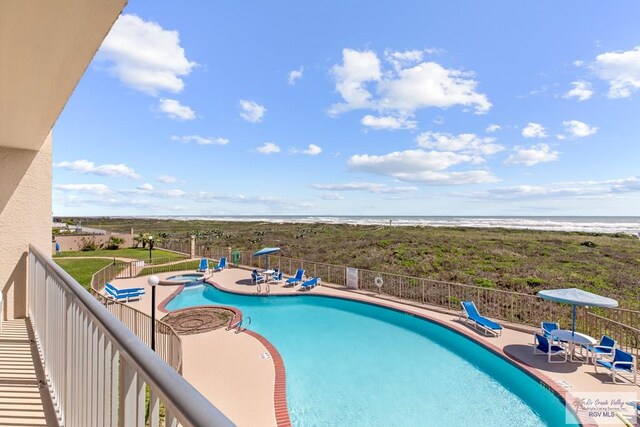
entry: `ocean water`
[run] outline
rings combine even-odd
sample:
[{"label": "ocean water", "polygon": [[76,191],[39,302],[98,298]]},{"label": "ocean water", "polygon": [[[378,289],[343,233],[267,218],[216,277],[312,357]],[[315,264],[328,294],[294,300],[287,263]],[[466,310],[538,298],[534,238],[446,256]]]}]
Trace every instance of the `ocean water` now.
[{"label": "ocean water", "polygon": [[454,227],[505,228],[576,232],[621,233],[636,235],[640,232],[640,217],[590,216],[283,216],[279,215],[251,216],[187,216],[164,216],[152,217],[159,219],[228,221],[252,221],[279,223],[295,223],[304,224],[315,223],[338,224],[371,225],[411,226]]},{"label": "ocean water", "polygon": [[[264,297],[229,294],[207,284],[185,289],[167,305],[168,310],[208,304],[235,306],[252,319],[250,328],[267,338],[279,351],[285,364],[287,384],[287,401],[292,422],[295,426],[489,426],[548,426],[565,425],[566,409],[560,400],[548,390],[513,365],[466,338],[434,323],[385,308],[357,302],[311,295],[288,297]],[[574,425],[575,419],[569,414],[570,425]]]}]

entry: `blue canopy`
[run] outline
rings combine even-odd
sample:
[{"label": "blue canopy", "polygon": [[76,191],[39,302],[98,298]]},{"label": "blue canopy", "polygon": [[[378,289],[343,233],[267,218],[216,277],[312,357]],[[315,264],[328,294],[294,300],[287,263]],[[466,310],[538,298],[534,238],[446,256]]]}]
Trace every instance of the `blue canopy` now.
[{"label": "blue canopy", "polygon": [[575,333],[575,328],[576,306],[586,306],[597,307],[614,308],[618,306],[618,302],[613,299],[605,297],[575,288],[568,288],[566,289],[546,290],[540,291],[536,294],[540,297],[544,299],[556,302],[570,304],[572,305],[572,333]]},{"label": "blue canopy", "polygon": [[280,251],[280,248],[276,247],[266,247],[254,253],[253,256],[260,256],[272,254],[277,252]]}]

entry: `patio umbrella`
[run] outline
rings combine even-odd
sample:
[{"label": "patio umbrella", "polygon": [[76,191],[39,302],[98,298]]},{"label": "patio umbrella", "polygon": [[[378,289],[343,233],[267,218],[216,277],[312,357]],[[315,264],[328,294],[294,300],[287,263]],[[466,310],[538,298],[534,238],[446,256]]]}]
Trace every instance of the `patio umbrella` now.
[{"label": "patio umbrella", "polygon": [[575,332],[576,306],[615,308],[619,303],[615,300],[575,288],[569,288],[567,289],[545,290],[537,292],[537,296],[538,296],[544,299],[561,303],[572,304],[572,336]]},{"label": "patio umbrella", "polygon": [[280,248],[276,247],[266,247],[258,251],[253,254],[254,257],[261,256],[265,256],[266,262],[266,269],[268,269],[268,255],[275,253],[280,251]]}]

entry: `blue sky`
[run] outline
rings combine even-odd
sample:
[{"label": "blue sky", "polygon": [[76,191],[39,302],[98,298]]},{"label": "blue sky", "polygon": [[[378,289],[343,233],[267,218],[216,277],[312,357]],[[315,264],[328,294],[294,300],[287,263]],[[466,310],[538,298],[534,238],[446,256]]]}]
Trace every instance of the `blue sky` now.
[{"label": "blue sky", "polygon": [[67,104],[54,129],[54,215],[636,215],[640,206],[640,113],[640,36],[636,26],[640,3],[566,2],[455,1],[295,2],[234,1],[188,2],[132,0],[116,23]]}]

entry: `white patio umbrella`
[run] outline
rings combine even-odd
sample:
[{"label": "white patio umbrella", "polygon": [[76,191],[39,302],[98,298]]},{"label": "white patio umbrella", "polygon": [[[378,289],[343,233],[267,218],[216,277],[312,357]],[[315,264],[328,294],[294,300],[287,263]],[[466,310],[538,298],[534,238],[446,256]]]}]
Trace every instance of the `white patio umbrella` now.
[{"label": "white patio umbrella", "polygon": [[544,299],[561,303],[572,304],[572,336],[575,332],[576,306],[614,308],[618,306],[618,302],[613,299],[595,294],[575,288],[569,288],[565,289],[547,290],[539,291],[536,295]]}]

